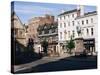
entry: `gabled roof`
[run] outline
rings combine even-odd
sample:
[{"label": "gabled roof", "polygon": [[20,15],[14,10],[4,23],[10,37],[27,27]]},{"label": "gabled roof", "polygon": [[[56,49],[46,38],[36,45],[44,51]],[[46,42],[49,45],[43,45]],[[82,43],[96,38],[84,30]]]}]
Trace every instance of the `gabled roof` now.
[{"label": "gabled roof", "polygon": [[[12,28],[16,28],[23,29],[24,27],[21,21],[18,16],[17,16],[15,12],[12,12],[11,15],[11,26]],[[16,24],[13,22],[16,21]]]}]

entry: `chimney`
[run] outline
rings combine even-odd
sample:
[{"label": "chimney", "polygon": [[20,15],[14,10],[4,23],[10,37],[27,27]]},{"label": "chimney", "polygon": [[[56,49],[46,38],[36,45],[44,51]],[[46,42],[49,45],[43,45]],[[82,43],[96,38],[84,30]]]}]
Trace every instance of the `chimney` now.
[{"label": "chimney", "polygon": [[82,16],[84,15],[84,6],[82,5],[78,5],[77,7],[78,13],[79,16],[79,13],[81,17]]}]

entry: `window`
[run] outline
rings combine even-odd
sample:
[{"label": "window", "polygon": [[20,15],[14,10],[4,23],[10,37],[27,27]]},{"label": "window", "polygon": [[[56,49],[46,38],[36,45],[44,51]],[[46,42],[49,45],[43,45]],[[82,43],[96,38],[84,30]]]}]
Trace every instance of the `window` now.
[{"label": "window", "polygon": [[55,33],[55,29],[50,30],[53,32],[51,33]]},{"label": "window", "polygon": [[62,28],[62,23],[60,23],[60,28]]},{"label": "window", "polygon": [[64,20],[65,18],[67,16],[64,16]]},{"label": "window", "polygon": [[82,29],[82,35],[84,35],[84,29]]},{"label": "window", "polygon": [[79,25],[80,24],[78,20],[77,24]]},{"label": "window", "polygon": [[49,32],[50,35],[52,33],[52,29],[50,29]]},{"label": "window", "polygon": [[70,39],[70,31],[68,31],[68,36]]},{"label": "window", "polygon": [[93,35],[93,28],[91,28],[91,35]]},{"label": "window", "polygon": [[47,29],[47,26],[44,26],[44,29]]},{"label": "window", "polygon": [[73,27],[74,25],[74,21],[72,21]]},{"label": "window", "polygon": [[89,30],[87,28],[87,36],[89,34]]},{"label": "window", "polygon": [[86,20],[86,24],[88,24],[88,20]]},{"label": "window", "polygon": [[66,27],[66,23],[64,23],[64,27]]},{"label": "window", "polygon": [[42,34],[44,34],[44,31],[42,31]]},{"label": "window", "polygon": [[75,37],[75,31],[74,30],[72,31],[73,35],[71,36]]},{"label": "window", "polygon": [[74,18],[74,14],[72,14],[73,19]]},{"label": "window", "polygon": [[68,14],[68,19],[70,17]]},{"label": "window", "polygon": [[82,19],[82,25],[84,25],[84,21]]},{"label": "window", "polygon": [[64,34],[64,39],[66,40],[67,37],[67,33],[65,29]]},{"label": "window", "polygon": [[60,39],[62,39],[62,32],[60,32]]},{"label": "window", "polygon": [[68,26],[70,26],[70,22],[68,22]]},{"label": "window", "polygon": [[91,23],[93,23],[93,18],[91,18]]}]

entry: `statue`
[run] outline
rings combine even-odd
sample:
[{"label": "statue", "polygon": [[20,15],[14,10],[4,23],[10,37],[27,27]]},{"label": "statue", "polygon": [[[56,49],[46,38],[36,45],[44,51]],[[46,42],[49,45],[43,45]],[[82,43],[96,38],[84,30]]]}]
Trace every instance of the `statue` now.
[{"label": "statue", "polygon": [[76,28],[78,35],[78,36],[75,40],[75,55],[79,55],[83,53],[84,47],[82,35],[81,28],[78,24],[78,26]]},{"label": "statue", "polygon": [[81,33],[81,28],[82,27],[78,26],[76,28],[78,35],[78,37],[81,37],[82,31]]}]

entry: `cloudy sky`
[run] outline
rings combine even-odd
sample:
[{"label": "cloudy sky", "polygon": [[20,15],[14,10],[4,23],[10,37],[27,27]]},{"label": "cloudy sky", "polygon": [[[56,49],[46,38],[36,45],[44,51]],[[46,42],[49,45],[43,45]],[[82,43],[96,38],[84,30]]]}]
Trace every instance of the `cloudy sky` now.
[{"label": "cloudy sky", "polygon": [[[31,17],[44,16],[46,14],[50,14],[55,16],[56,18],[58,14],[59,15],[60,14],[62,10],[68,11],[69,10],[76,9],[77,7],[77,5],[65,4],[57,4],[47,3],[43,3],[29,2],[23,2],[15,1],[14,4],[14,6],[13,5],[10,7],[14,7],[14,9],[15,13],[16,11],[17,16],[19,16],[19,17],[22,22],[23,23],[27,23],[29,19],[33,18]],[[87,12],[96,11],[96,7],[94,6],[85,6],[85,12]]]}]

